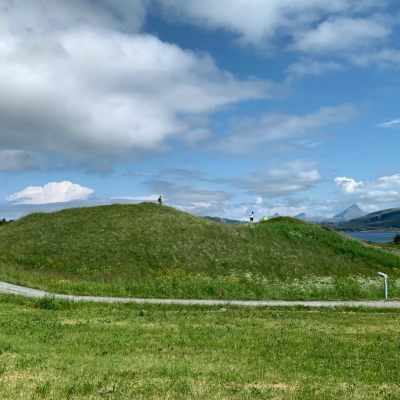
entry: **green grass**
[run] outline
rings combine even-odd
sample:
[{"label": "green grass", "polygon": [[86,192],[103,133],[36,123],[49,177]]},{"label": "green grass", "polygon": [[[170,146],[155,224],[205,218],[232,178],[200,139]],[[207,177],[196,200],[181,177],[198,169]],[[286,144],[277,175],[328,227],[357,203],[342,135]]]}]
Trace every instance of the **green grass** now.
[{"label": "green grass", "polygon": [[0,392],[3,399],[192,399],[400,399],[400,350],[399,346],[400,312],[395,310],[315,309],[299,308],[255,308],[141,305],[78,304],[49,300],[29,300],[0,295]]},{"label": "green grass", "polygon": [[[362,288],[357,277],[376,277],[378,269],[394,277],[399,276],[400,262],[398,255],[375,246],[369,246],[325,228],[289,218],[276,218],[264,223],[225,226],[166,207],[147,203],[136,205],[118,205],[71,209],[49,214],[41,213],[33,214],[0,228],[0,280],[61,293],[92,294],[116,296],[226,298],[380,298],[379,290]],[[297,279],[314,282],[316,277],[334,277],[336,289],[327,289],[326,285],[318,290],[315,285],[307,284],[311,290],[300,292]],[[391,293],[400,296],[395,281]],[[245,277],[250,274],[259,278],[250,280]]]},{"label": "green grass", "polygon": [[399,256],[400,256],[400,243],[389,242],[387,243],[377,243],[366,241],[366,244],[367,242],[369,246],[377,248],[383,249]]}]

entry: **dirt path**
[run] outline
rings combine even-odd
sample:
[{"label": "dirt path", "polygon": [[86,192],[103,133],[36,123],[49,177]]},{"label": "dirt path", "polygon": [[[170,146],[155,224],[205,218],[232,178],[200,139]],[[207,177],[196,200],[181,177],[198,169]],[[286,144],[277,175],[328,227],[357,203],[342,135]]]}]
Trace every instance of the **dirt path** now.
[{"label": "dirt path", "polygon": [[[239,301],[217,300],[191,300],[169,299],[150,299],[128,298],[101,297],[93,296],[58,295],[54,293],[55,298],[66,299],[75,301],[94,302],[121,303],[142,303],[165,304],[200,305],[222,305],[253,306],[296,306],[321,307],[362,307],[385,308],[400,308],[400,301]],[[40,298],[50,294],[42,291],[5,283],[0,281],[0,293],[19,295],[34,298]]]}]

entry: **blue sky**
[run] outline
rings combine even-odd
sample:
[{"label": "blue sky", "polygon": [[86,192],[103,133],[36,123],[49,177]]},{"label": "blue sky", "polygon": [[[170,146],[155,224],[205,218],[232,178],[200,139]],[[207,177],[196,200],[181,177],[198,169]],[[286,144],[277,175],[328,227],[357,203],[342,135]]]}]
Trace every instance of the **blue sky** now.
[{"label": "blue sky", "polygon": [[161,194],[168,205],[196,214],[242,219],[254,210],[257,216],[279,214],[294,216],[302,212],[329,217],[355,203],[368,212],[400,206],[400,17],[400,5],[397,1],[315,0],[213,0],[37,0],[34,5],[21,0],[4,0],[0,5],[0,217],[15,218],[35,210],[48,211],[72,206],[105,204],[122,201],[153,201]]}]

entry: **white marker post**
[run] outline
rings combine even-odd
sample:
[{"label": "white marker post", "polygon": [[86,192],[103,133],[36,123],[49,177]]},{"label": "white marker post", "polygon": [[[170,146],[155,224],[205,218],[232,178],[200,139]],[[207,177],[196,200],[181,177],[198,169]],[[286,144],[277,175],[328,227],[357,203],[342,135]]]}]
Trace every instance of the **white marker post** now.
[{"label": "white marker post", "polygon": [[388,298],[387,287],[387,275],[383,273],[379,272],[378,271],[378,275],[383,278],[384,278],[384,294],[386,300]]}]

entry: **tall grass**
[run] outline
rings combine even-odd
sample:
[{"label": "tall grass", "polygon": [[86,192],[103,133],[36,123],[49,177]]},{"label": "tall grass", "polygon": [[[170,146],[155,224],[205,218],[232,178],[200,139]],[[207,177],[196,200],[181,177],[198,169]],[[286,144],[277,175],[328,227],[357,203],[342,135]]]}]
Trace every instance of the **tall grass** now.
[{"label": "tall grass", "polygon": [[[188,273],[182,269],[160,271],[134,280],[123,279],[111,282],[101,281],[91,278],[79,279],[53,276],[43,283],[43,275],[38,275],[37,280],[31,273],[26,280],[24,275],[17,272],[13,274],[0,272],[0,280],[11,281],[20,285],[48,291],[54,293],[84,295],[122,297],[157,298],[251,300],[378,300],[383,298],[383,280],[378,277],[351,276],[343,277],[318,277],[313,275],[300,278],[283,278],[270,277],[248,271],[232,270],[223,275],[211,276],[204,273]],[[400,273],[397,277],[393,275],[388,281],[389,299],[400,299]]]}]

